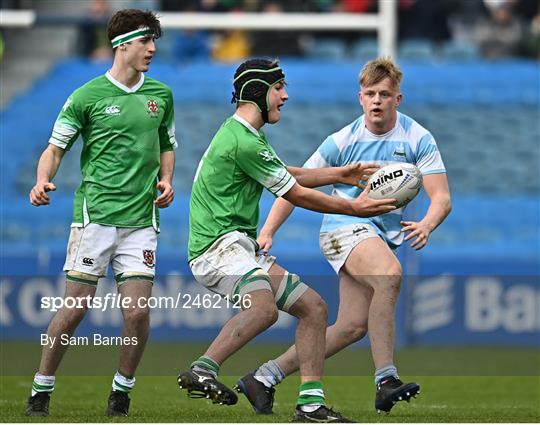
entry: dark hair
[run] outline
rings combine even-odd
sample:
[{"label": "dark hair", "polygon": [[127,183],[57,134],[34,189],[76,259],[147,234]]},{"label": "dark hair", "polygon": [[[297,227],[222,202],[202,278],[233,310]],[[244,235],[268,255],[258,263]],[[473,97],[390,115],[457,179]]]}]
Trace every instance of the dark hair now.
[{"label": "dark hair", "polygon": [[156,39],[162,35],[161,24],[154,12],[147,10],[146,11],[135,9],[124,9],[115,13],[108,22],[107,31],[109,40],[113,40],[117,36],[133,31],[141,27],[147,27],[152,30]]}]

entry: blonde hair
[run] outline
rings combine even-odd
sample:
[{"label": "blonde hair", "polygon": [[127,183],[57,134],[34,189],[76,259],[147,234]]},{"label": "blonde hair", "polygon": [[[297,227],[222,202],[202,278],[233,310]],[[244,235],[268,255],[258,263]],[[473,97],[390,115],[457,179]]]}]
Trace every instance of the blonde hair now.
[{"label": "blonde hair", "polygon": [[390,79],[395,89],[399,90],[403,75],[398,66],[392,61],[390,57],[380,57],[366,63],[360,73],[359,78],[359,82],[362,87],[368,87],[377,84],[386,78]]}]

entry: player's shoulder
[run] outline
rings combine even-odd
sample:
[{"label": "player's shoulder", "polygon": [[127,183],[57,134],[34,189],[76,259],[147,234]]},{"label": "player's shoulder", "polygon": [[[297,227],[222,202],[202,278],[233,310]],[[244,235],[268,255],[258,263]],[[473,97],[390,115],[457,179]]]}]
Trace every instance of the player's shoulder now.
[{"label": "player's shoulder", "polygon": [[108,89],[109,85],[107,78],[103,75],[96,77],[74,90],[71,96],[78,99],[91,99],[97,96],[98,97],[102,95],[102,93]]},{"label": "player's shoulder", "polygon": [[172,96],[172,91],[170,87],[166,84],[160,81],[145,75],[144,88],[150,90],[160,93],[164,93]]},{"label": "player's shoulder", "polygon": [[235,121],[230,117],[225,120],[221,125],[215,134],[212,140],[212,144],[220,147],[220,149],[229,149],[237,145],[239,130],[231,121]]},{"label": "player's shoulder", "polygon": [[335,143],[339,148],[352,143],[358,139],[358,135],[361,131],[364,125],[364,116],[362,115],[339,130],[333,133],[328,136],[327,140]]},{"label": "player's shoulder", "polygon": [[253,141],[258,139],[246,126],[233,117],[231,116],[225,120],[220,129],[223,134],[229,136],[229,137],[233,136],[238,143],[253,143]]},{"label": "player's shoulder", "polygon": [[413,118],[403,113],[398,111],[398,124],[401,130],[409,137],[416,140],[420,139],[426,135],[430,133],[429,131]]}]

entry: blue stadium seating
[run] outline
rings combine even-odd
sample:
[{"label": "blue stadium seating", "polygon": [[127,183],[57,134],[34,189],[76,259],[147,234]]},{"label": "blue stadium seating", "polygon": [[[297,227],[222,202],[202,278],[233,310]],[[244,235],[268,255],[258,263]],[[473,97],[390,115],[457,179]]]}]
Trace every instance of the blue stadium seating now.
[{"label": "blue stadium seating", "polygon": [[434,50],[434,46],[432,42],[428,40],[424,39],[404,39],[400,44],[399,48],[398,57],[403,60],[428,61],[432,61],[435,57]]},{"label": "blue stadium seating", "polygon": [[306,54],[307,58],[315,58],[318,60],[325,59],[323,60],[342,59],[346,58],[346,46],[344,42],[340,39],[314,39],[312,45],[308,47]]},{"label": "blue stadium seating", "polygon": [[360,60],[365,61],[378,56],[378,44],[376,38],[364,38],[357,41],[352,45],[351,50],[351,57],[356,60]]},{"label": "blue stadium seating", "polygon": [[445,43],[442,48],[441,52],[442,56],[445,60],[450,60],[463,62],[466,61],[478,60],[480,56],[478,45],[471,43],[459,42],[451,40]]},{"label": "blue stadium seating", "polygon": [[[433,235],[431,247],[424,255],[455,256],[537,255],[540,226],[538,209],[540,141],[540,94],[537,64],[523,61],[502,62],[495,66],[472,59],[466,63],[431,64],[403,61],[405,80],[402,87],[405,96],[402,111],[412,116],[434,134],[444,158],[454,198],[454,210],[447,222]],[[71,60],[60,64],[1,112],[2,155],[0,161],[2,172],[1,217],[0,236],[12,252],[33,252],[40,250],[64,251],[71,214],[71,197],[80,179],[79,160],[80,142],[65,157],[56,179],[58,190],[53,196],[53,206],[36,209],[27,204],[27,194],[34,183],[36,162],[49,137],[53,122],[65,99],[73,89],[106,70],[106,65]],[[178,197],[173,206],[163,212],[161,244],[164,251],[177,252],[179,244],[184,250],[187,237],[188,198],[196,165],[222,120],[234,111],[229,103],[234,66],[192,62],[188,63],[156,63],[150,75],[169,84],[175,93],[177,135],[180,142],[174,180]],[[265,131],[283,160],[293,165],[301,165],[327,136],[355,119],[361,111],[357,99],[359,62],[324,62],[290,60],[284,62],[290,99],[283,111],[283,118],[279,125],[265,127]],[[294,246],[307,255],[318,255],[317,230],[320,224],[320,215],[298,210],[288,224],[287,231],[282,236],[285,246]],[[268,209],[272,197],[265,197],[263,213]],[[416,210],[421,211],[426,206],[420,199]],[[510,193],[517,198],[506,199]]]}]

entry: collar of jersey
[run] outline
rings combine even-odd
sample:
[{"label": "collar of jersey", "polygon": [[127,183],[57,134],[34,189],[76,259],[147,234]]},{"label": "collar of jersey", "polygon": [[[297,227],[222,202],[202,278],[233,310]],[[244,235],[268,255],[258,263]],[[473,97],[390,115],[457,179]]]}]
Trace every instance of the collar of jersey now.
[{"label": "collar of jersey", "polygon": [[379,139],[383,139],[387,137],[397,129],[399,125],[400,121],[400,114],[398,110],[396,118],[396,122],[393,128],[387,132],[383,134],[377,134],[373,133],[369,130],[365,124],[365,116],[362,116],[363,126],[365,130],[366,131],[372,136],[375,138]]},{"label": "collar of jersey", "polygon": [[108,80],[113,84],[119,88],[127,93],[133,93],[140,89],[144,83],[144,73],[141,73],[141,77],[138,83],[132,87],[130,88],[126,86],[118,81],[111,75],[109,71],[107,71],[105,75]]},{"label": "collar of jersey", "polygon": [[232,118],[234,119],[243,125],[255,135],[258,137],[260,136],[259,132],[248,122],[246,120],[235,113]]}]

